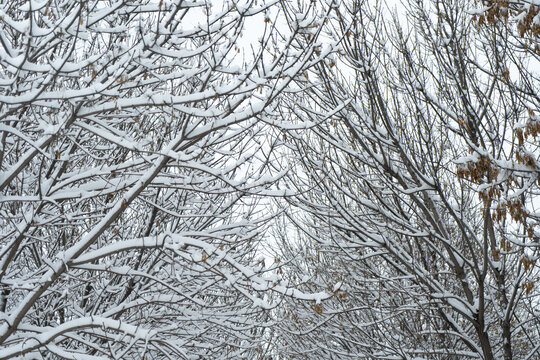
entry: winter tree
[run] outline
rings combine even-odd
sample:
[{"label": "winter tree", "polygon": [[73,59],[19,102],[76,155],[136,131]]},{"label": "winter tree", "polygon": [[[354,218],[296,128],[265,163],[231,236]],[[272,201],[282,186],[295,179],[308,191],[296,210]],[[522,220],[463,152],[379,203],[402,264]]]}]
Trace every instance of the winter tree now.
[{"label": "winter tree", "polygon": [[332,300],[300,304],[288,301],[282,308],[282,334],[277,345],[285,355],[296,358],[435,359],[531,359],[540,357],[540,306],[537,263],[539,248],[540,123],[538,30],[540,25],[539,7],[531,2],[438,0],[408,1],[395,13],[390,6],[354,0],[337,4],[325,23],[327,36],[341,44],[334,54],[309,73],[309,83],[301,82],[309,94],[291,98],[285,113],[292,119],[313,124],[309,132],[289,131],[290,162],[295,165],[284,186],[296,189],[297,196],[289,199],[288,217],[281,223],[279,257],[289,259],[286,276],[311,292],[323,289],[333,294]]},{"label": "winter tree", "polygon": [[[280,124],[275,99],[287,91],[293,79],[319,60],[313,56],[319,23],[308,17],[291,33],[276,30],[276,2],[259,0],[193,1],[136,0],[86,1],[20,1],[5,1],[0,4],[0,316],[0,359],[19,358],[103,359],[263,358],[268,345],[266,329],[271,325],[267,310],[273,306],[264,293],[270,288],[285,295],[299,295],[270,280],[256,252],[271,215],[258,204],[263,195],[281,195],[269,187],[285,173],[271,164]],[[251,47],[240,47],[247,20],[258,23],[253,31],[260,37]],[[312,38],[303,49],[290,49],[286,42],[299,34],[313,33]]]}]

